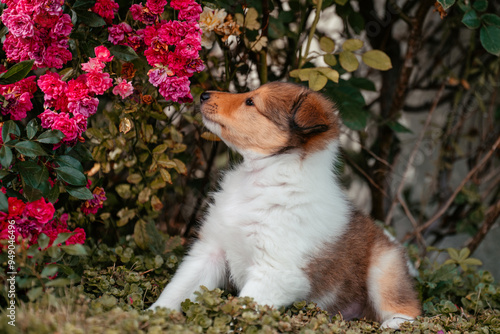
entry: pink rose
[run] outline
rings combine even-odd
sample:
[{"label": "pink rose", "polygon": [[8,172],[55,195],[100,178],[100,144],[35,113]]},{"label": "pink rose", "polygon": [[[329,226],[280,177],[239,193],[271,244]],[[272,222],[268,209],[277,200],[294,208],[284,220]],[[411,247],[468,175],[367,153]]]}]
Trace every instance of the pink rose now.
[{"label": "pink rose", "polygon": [[113,89],[113,94],[116,95],[120,95],[122,99],[124,99],[133,93],[134,88],[133,87],[131,83],[132,82],[127,82],[127,80],[121,78],[117,78],[116,80],[117,84]]},{"label": "pink rose", "polygon": [[119,8],[119,5],[113,0],[97,0],[95,4],[91,9],[93,12],[103,17],[107,24],[111,23],[114,17],[115,12],[117,12]]},{"label": "pink rose", "polygon": [[154,14],[160,15],[161,14],[164,12],[164,8],[167,4],[167,0],[147,0],[146,3],[146,7]]},{"label": "pink rose", "polygon": [[68,109],[75,115],[79,114],[87,118],[92,115],[96,113],[99,102],[98,98],[92,97],[87,97],[89,96],[85,97],[81,100],[76,101],[72,101],[68,103]]},{"label": "pink rose", "polygon": [[174,102],[178,102],[182,103],[191,102],[193,98],[190,92],[190,80],[186,77],[168,77],[159,87],[159,91],[167,100],[171,100]]},{"label": "pink rose", "polygon": [[35,33],[33,20],[28,14],[9,15],[6,13],[2,15],[2,20],[7,27],[9,28],[9,32],[13,34],[14,36],[24,38],[33,37]]},{"label": "pink rose", "polygon": [[38,79],[38,85],[45,95],[44,98],[46,100],[57,99],[63,94],[66,87],[66,83],[60,79],[59,74],[52,72],[48,71]]},{"label": "pink rose", "polygon": [[87,75],[83,74],[84,75],[81,75],[77,78],[69,81],[65,90],[66,95],[68,99],[68,101],[77,101],[82,99],[87,96],[88,96],[89,91],[89,87],[87,85]]},{"label": "pink rose", "polygon": [[82,68],[83,71],[88,72],[102,72],[106,64],[97,58],[89,58],[89,60],[87,63],[83,63],[81,64]]},{"label": "pink rose", "polygon": [[33,202],[29,202],[26,206],[26,211],[28,216],[36,219],[40,225],[46,224],[46,223],[53,218],[55,211],[53,204],[49,202],[47,203],[44,198],[42,198]]},{"label": "pink rose", "polygon": [[126,36],[130,33],[131,33],[133,29],[127,23],[123,22],[117,25],[114,25],[108,28],[108,40],[115,45],[126,42]]},{"label": "pink rose", "polygon": [[96,56],[97,59],[104,62],[109,62],[113,60],[114,56],[112,56],[109,50],[104,46],[97,46],[99,47],[95,47],[94,52]]},{"label": "pink rose", "polygon": [[66,142],[71,142],[75,140],[79,135],[78,128],[76,125],[74,120],[69,118],[69,115],[65,113],[61,113],[54,120],[51,127],[54,130],[60,130],[66,137],[62,140]]},{"label": "pink rose", "polygon": [[9,217],[12,217],[21,216],[26,206],[26,204],[21,200],[17,198],[13,197],[9,197],[8,200],[8,207]]},{"label": "pink rose", "polygon": [[193,3],[184,9],[179,10],[178,18],[179,20],[194,21],[199,21],[201,13],[203,12],[201,5],[195,2],[193,2]]},{"label": "pink rose", "polygon": [[87,74],[87,87],[88,85],[90,91],[100,95],[101,94],[102,94],[108,89],[112,86],[112,80],[110,77],[109,73],[95,72],[91,72]]}]

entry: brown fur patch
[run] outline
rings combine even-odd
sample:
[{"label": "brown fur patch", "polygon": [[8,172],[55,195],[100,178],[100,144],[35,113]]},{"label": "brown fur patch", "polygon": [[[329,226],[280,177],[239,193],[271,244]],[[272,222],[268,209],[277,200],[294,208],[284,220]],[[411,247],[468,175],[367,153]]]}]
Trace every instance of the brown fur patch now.
[{"label": "brown fur patch", "polygon": [[[203,115],[210,121],[217,123],[221,126],[221,138],[237,148],[253,151],[268,155],[283,153],[292,149],[300,149],[305,153],[313,152],[322,149],[339,135],[339,127],[334,105],[320,94],[309,90],[302,86],[288,83],[273,82],[265,85],[254,91],[240,94],[233,94],[221,92],[208,92],[210,95],[209,99],[202,102],[201,109]],[[247,100],[252,100],[253,105],[248,105]]]},{"label": "brown fur patch", "polygon": [[335,299],[328,305],[322,305],[332,314],[341,313],[346,319],[363,317],[382,321],[376,308],[368,293],[368,279],[370,267],[378,257],[380,251],[390,249],[397,249],[400,261],[384,270],[384,278],[380,283],[384,310],[415,316],[420,315],[420,305],[409,276],[403,254],[397,248],[369,218],[359,213],[354,212],[346,232],[335,241],[324,246],[319,254],[313,257],[305,270],[310,278],[311,286],[310,300],[320,300],[331,292],[335,292]]}]

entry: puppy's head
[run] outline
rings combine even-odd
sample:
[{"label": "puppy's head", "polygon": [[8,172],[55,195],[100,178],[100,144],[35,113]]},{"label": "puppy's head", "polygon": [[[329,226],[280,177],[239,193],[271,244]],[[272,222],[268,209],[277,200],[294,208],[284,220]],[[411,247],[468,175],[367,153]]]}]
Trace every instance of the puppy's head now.
[{"label": "puppy's head", "polygon": [[228,145],[244,155],[248,151],[268,156],[298,150],[305,154],[326,148],[329,143],[337,138],[339,134],[338,116],[334,105],[320,94],[301,86],[289,83],[272,82],[264,85],[252,92],[237,94],[211,91],[203,93],[200,98],[202,115],[206,127],[223,139]]}]

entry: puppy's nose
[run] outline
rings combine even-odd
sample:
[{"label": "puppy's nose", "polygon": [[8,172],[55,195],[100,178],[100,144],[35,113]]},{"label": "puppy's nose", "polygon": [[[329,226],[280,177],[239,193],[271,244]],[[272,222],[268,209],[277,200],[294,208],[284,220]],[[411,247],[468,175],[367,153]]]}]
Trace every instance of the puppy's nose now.
[{"label": "puppy's nose", "polygon": [[200,103],[202,103],[210,98],[210,93],[206,92],[205,92],[201,94],[200,99]]}]

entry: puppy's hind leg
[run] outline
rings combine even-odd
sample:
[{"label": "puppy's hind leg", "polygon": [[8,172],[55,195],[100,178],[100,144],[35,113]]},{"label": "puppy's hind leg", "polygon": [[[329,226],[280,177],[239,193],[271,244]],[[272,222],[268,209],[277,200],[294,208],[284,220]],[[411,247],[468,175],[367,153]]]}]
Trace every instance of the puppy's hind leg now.
[{"label": "puppy's hind leg", "polygon": [[176,310],[180,310],[180,306],[181,302],[188,298],[194,299],[194,292],[199,290],[200,286],[203,285],[210,289],[221,287],[226,283],[226,261],[224,251],[214,244],[206,242],[202,240],[198,240],[183,260],[170,283],[165,288],[156,302],[150,308],[164,307]]},{"label": "puppy's hind leg", "polygon": [[381,328],[388,328],[399,329],[400,325],[405,322],[414,320],[421,312],[420,303],[413,287],[412,280],[408,273],[408,269],[403,255],[397,247],[383,247],[379,246],[374,249],[368,275],[368,292],[370,301],[378,320],[382,322]]}]

